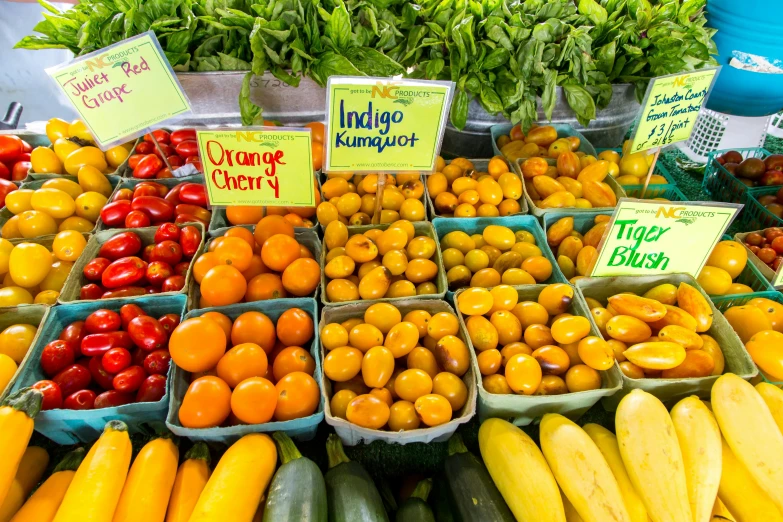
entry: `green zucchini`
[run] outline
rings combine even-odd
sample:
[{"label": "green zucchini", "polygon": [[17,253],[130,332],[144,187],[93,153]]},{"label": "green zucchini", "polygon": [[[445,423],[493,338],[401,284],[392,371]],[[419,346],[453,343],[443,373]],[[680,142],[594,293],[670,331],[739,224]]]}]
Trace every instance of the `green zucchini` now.
[{"label": "green zucchini", "polygon": [[427,503],[427,499],[432,488],[432,479],[426,479],[419,482],[410,497],[402,503],[396,513],[395,522],[435,522],[435,518],[432,510]]},{"label": "green zucchini", "polygon": [[277,444],[281,461],[281,465],[276,472],[269,488],[263,514],[263,522],[327,522],[327,499],[325,482],[319,467],[311,460],[302,456],[291,439],[284,432],[276,432],[272,435]]},{"label": "green zucchini", "polygon": [[442,472],[434,480],[433,488],[429,497],[429,503],[433,510],[436,522],[457,522],[454,513],[453,503],[446,480]]},{"label": "green zucchini", "polygon": [[381,497],[372,479],[365,469],[357,462],[348,460],[339,437],[335,434],[330,434],[326,443],[329,466],[325,478],[328,501],[328,518],[330,522],[390,522]]},{"label": "green zucchini", "polygon": [[482,521],[505,522],[515,522],[515,519],[493,481],[486,468],[480,460],[468,451],[459,435],[455,434],[449,441],[449,454],[444,463],[444,475],[452,503],[455,520],[461,522]]}]

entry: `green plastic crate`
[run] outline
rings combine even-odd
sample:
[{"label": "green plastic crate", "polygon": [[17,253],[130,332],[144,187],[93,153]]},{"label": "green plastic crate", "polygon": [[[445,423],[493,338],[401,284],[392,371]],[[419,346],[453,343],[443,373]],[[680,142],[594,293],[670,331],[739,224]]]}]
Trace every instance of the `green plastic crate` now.
[{"label": "green plastic crate", "polygon": [[741,217],[743,221],[743,230],[760,230],[772,227],[778,227],[783,226],[783,218],[778,217],[764,207],[758,200],[758,196],[776,194],[781,190],[781,186],[758,187],[752,191],[746,191],[743,196],[744,202],[744,206]]},{"label": "green plastic crate", "polygon": [[772,153],[763,148],[740,148],[738,149],[723,149],[714,151],[709,153],[706,166],[702,185],[705,192],[709,194],[714,201],[719,201],[737,203],[742,203],[749,188],[717,161],[717,157],[726,152],[733,150],[740,153],[744,159],[751,158],[759,158],[764,159]]}]

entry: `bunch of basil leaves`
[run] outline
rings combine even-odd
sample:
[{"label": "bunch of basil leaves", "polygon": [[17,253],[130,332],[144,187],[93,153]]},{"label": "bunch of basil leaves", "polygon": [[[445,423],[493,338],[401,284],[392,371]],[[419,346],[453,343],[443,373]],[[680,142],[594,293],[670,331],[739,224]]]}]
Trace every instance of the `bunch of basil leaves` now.
[{"label": "bunch of basil leaves", "polygon": [[324,86],[329,75],[391,76],[405,73],[410,77],[453,80],[459,87],[451,110],[451,123],[460,130],[466,124],[469,102],[473,97],[491,114],[501,113],[526,129],[537,119],[538,103],[550,119],[556,102],[556,87],[560,85],[579,122],[586,126],[611,99],[613,83],[634,83],[640,100],[651,77],[696,69],[714,63],[713,29],[705,28],[704,0],[417,0],[95,0],[83,0],[73,8],[62,12],[45,0],[37,0],[47,11],[33,30],[44,36],[25,36],[15,47],[28,49],[65,48],[80,56],[149,30],[155,32],[173,68],[184,71],[248,70],[240,96],[240,107],[245,125],[261,120],[261,109],[249,101],[250,77],[268,72],[295,87],[304,75]]}]

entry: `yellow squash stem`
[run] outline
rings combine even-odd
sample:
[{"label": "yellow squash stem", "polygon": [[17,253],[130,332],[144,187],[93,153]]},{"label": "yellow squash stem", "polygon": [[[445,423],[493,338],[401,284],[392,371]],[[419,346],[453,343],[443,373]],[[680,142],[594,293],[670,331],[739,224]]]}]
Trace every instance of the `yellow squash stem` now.
[{"label": "yellow squash stem", "polygon": [[11,522],[51,522],[55,515],[75,474],[76,470],[84,458],[85,452],[84,448],[77,448],[66,455],[55,468],[52,474],[33,494],[11,520]]},{"label": "yellow squash stem", "polygon": [[597,424],[587,424],[582,428],[594,442],[606,460],[619,486],[627,510],[632,522],[647,522],[648,518],[646,509],[642,500],[633,486],[623,463],[616,437],[612,432]]},{"label": "yellow squash stem", "polygon": [[736,457],[724,439],[722,439],[722,470],[718,496],[737,522],[783,522],[783,514],[769,497],[757,484],[745,467]]},{"label": "yellow squash stem", "polygon": [[519,522],[566,522],[565,514],[558,486],[543,455],[532,439],[523,431],[509,422],[494,418],[483,422],[479,430],[479,444],[481,455],[494,482],[513,514]]},{"label": "yellow squash stem", "polygon": [[695,522],[710,522],[713,509],[720,481],[722,456],[720,431],[713,415],[697,396],[691,396],[680,401],[671,410],[671,416],[683,458],[690,505]]},{"label": "yellow squash stem", "polygon": [[609,466],[597,446],[583,429],[562,415],[556,414],[545,414],[540,425],[540,442],[542,451],[553,474],[563,492],[582,519],[586,522],[602,522],[611,520],[617,522],[631,522],[619,487]]},{"label": "yellow squash stem", "polygon": [[0,504],[4,501],[16,475],[18,467],[33,431],[33,420],[40,410],[43,396],[40,391],[30,388],[24,388],[8,396],[0,405],[0,464]]},{"label": "yellow squash stem", "polygon": [[210,456],[209,449],[204,442],[197,442],[185,455],[185,460],[178,469],[171,495],[165,522],[188,522],[196,503],[210,476]]},{"label": "yellow squash stem", "polygon": [[265,434],[249,434],[244,436],[231,446],[222,456],[200,496],[191,516],[189,522],[251,522],[262,497],[274,473],[277,461],[277,452],[273,440]]},{"label": "yellow squash stem", "polygon": [[164,522],[167,508],[177,472],[179,454],[177,446],[169,436],[163,436],[152,440],[144,446],[136,457],[130,469],[114,514],[113,522],[137,522],[143,520],[147,522]]},{"label": "yellow squash stem", "polygon": [[777,506],[783,512],[783,435],[778,428],[772,415],[764,400],[750,383],[733,374],[725,374],[717,379],[711,391],[712,407],[721,432],[733,453],[746,468],[761,488]]},{"label": "yellow squash stem", "polygon": [[19,464],[15,478],[0,508],[0,522],[9,522],[21,507],[32,490],[40,481],[47,466],[49,461],[49,456],[46,450],[42,448],[34,446],[28,446]]},{"label": "yellow squash stem", "polygon": [[132,448],[125,423],[118,421],[108,421],[101,436],[93,445],[77,470],[53,521],[55,522],[111,522],[127,476],[131,458]]}]

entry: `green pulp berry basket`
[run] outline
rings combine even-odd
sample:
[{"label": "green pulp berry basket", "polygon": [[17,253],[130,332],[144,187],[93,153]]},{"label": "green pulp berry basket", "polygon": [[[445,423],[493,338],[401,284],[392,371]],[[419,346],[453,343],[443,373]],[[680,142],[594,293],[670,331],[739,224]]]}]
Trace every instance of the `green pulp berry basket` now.
[{"label": "green pulp berry basket", "polygon": [[781,186],[770,186],[753,189],[744,193],[744,207],[742,212],[743,230],[760,230],[772,227],[778,227],[783,226],[783,218],[777,216],[763,206],[758,200],[759,196],[768,195],[775,195],[781,190]]},{"label": "green pulp berry basket", "polygon": [[772,153],[763,148],[740,148],[738,149],[724,149],[711,152],[708,156],[703,182],[703,189],[711,196],[714,201],[719,201],[737,203],[742,203],[749,188],[717,161],[717,157],[731,150],[739,152],[744,159],[751,158],[759,158],[764,159]]}]

